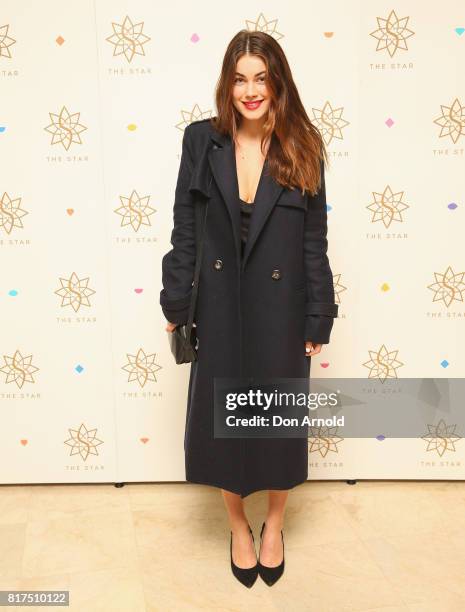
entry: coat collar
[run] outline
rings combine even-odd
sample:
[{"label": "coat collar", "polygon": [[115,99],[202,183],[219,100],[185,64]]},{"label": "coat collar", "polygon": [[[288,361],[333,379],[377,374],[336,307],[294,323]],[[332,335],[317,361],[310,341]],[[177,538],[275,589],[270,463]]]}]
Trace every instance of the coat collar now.
[{"label": "coat collar", "polygon": [[243,271],[252,250],[264,226],[267,219],[284,188],[275,181],[268,173],[268,158],[266,158],[259,181],[255,198],[255,205],[250,221],[248,237],[241,262],[241,217],[240,213],[237,171],[234,146],[230,136],[221,134],[210,124],[210,131],[209,146],[205,148],[197,159],[190,183],[189,190],[201,191],[206,197],[211,198],[211,181],[214,177],[230,216],[236,251],[236,258],[241,270]]}]

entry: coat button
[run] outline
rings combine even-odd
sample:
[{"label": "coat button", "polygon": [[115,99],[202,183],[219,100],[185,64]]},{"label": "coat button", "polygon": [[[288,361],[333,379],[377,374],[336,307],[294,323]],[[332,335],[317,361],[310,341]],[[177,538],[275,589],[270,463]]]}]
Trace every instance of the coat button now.
[{"label": "coat button", "polygon": [[214,263],[214,268],[217,270],[222,270],[223,266],[223,261],[220,259],[216,259]]},{"label": "coat button", "polygon": [[279,269],[275,269],[274,271],[273,269],[272,275],[271,275],[274,280],[280,280],[281,278],[281,271]]}]

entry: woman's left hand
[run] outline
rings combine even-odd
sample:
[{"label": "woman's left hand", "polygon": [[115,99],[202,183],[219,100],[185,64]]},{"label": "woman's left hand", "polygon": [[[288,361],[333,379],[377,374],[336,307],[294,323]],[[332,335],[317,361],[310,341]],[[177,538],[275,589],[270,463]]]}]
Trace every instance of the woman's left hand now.
[{"label": "woman's left hand", "polygon": [[316,344],[310,341],[306,341],[305,344],[305,353],[307,357],[315,356],[316,355],[320,352],[323,345],[321,344]]}]

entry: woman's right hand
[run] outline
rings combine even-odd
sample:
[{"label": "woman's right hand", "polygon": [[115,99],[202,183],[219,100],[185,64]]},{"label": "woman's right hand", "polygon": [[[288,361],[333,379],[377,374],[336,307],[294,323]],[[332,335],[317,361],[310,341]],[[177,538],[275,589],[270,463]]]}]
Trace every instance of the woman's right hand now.
[{"label": "woman's right hand", "polygon": [[166,331],[171,332],[177,327],[177,324],[175,323],[168,322],[166,327]]}]

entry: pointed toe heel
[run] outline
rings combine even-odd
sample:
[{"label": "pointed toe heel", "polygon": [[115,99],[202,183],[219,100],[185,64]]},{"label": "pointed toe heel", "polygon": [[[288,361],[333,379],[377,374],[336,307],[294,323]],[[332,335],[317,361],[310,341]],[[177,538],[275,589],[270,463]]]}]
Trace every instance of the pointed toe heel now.
[{"label": "pointed toe heel", "polygon": [[[279,579],[283,575],[285,563],[284,554],[284,541],[283,532],[281,529],[281,534],[283,550],[283,559],[280,565],[273,567],[263,565],[260,561],[260,554],[258,560],[258,572],[263,581],[270,587],[274,585]],[[260,549],[261,547],[263,532],[265,527],[265,523],[264,521],[260,534]]]},{"label": "pointed toe heel", "polygon": [[[256,565],[250,568],[241,568],[236,565],[233,561],[232,554],[232,539],[233,535],[231,530],[230,549],[230,554],[231,566],[232,572],[237,579],[241,583],[248,588],[251,588],[254,584],[258,576],[258,560]],[[251,529],[249,525],[249,530],[252,536],[252,539],[255,545],[254,537]]]}]

